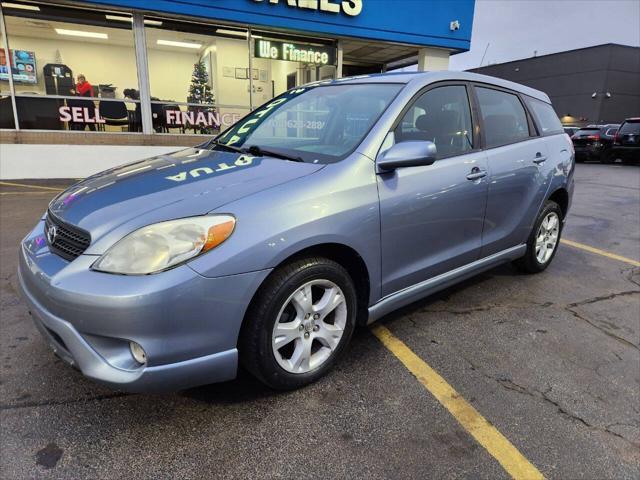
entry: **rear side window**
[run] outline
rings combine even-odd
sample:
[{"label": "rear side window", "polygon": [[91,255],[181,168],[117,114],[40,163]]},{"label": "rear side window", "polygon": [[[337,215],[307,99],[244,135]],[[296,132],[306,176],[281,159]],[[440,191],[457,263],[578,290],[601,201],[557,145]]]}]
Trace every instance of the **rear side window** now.
[{"label": "rear side window", "polygon": [[535,118],[540,129],[540,133],[543,135],[549,135],[563,132],[563,128],[559,119],[552,106],[549,104],[534,98],[529,97],[525,97],[527,103]]},{"label": "rear side window", "polygon": [[465,86],[452,85],[434,88],[421,95],[408,110],[395,130],[395,138],[397,142],[416,140],[435,142],[438,158],[446,157],[463,154],[473,149],[473,141],[472,124],[469,100]]},{"label": "rear side window", "polygon": [[625,121],[623,125],[619,129],[618,133],[623,134],[640,134],[640,120],[636,120],[632,121]]},{"label": "rear side window", "polygon": [[476,87],[477,96],[479,101],[484,128],[484,135],[487,148],[513,143],[528,139],[530,135],[526,112],[522,104],[516,95],[488,88]]}]

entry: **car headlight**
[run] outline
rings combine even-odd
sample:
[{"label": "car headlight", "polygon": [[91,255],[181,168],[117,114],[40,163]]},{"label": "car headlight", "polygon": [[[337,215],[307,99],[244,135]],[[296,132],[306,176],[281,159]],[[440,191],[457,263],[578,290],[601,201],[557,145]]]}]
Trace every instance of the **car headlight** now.
[{"label": "car headlight", "polygon": [[138,275],[156,273],[170,268],[206,252],[216,247],[226,240],[233,232],[235,225],[235,218],[230,215],[208,215],[167,221],[150,225],[139,229],[129,234],[120,240],[110,248],[92,265],[92,269],[104,272],[121,274]]}]

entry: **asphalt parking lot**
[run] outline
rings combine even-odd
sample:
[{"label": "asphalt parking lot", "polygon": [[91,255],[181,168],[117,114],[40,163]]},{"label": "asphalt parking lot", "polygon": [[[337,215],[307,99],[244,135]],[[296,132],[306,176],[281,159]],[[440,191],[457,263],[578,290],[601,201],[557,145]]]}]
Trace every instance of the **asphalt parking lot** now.
[{"label": "asphalt parking lot", "polygon": [[[95,385],[56,358],[39,336],[19,295],[15,271],[17,244],[37,220],[56,191],[68,181],[29,182],[0,182],[1,357],[0,412],[0,476],[4,479],[41,478],[263,478],[508,478],[514,473],[497,460],[505,448],[489,439],[481,443],[469,433],[475,427],[468,417],[452,415],[422,382],[367,328],[356,333],[350,351],[334,372],[313,386],[287,394],[270,391],[242,372],[236,381],[160,396],[123,394]],[[523,459],[546,478],[569,479],[639,478],[640,467],[640,167],[582,164],[577,166],[574,204],[563,235],[565,240],[549,270],[536,276],[521,275],[506,265],[390,315],[380,322],[391,334],[435,372],[487,421]]]}]

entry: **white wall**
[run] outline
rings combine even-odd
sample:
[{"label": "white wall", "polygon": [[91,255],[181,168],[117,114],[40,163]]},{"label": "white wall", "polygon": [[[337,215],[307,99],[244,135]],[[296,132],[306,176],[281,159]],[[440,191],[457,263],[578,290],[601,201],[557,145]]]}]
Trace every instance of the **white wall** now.
[{"label": "white wall", "polygon": [[51,145],[9,144],[0,144],[0,179],[6,180],[11,179],[75,178],[84,178],[95,173],[123,164],[142,159],[179,150],[187,147],[145,146],[119,146]]},{"label": "white wall", "polygon": [[156,97],[162,100],[169,100],[186,103],[194,65],[199,60],[199,56],[197,52],[189,51],[182,52],[158,50],[159,49],[148,49],[148,59],[150,90],[151,96]]},{"label": "white wall", "polygon": [[[99,84],[112,84],[118,87],[116,91],[117,97],[122,98],[124,88],[138,88],[137,72],[133,47],[117,46],[107,44],[87,43],[77,41],[42,39],[18,36],[11,36],[11,48],[34,51],[36,56],[38,80],[38,85],[15,84],[16,92],[34,92],[45,95],[44,78],[42,68],[49,63],[56,63],[56,51],[59,51],[62,58],[62,62],[72,69],[74,78],[81,73],[86,75],[88,81],[95,86]],[[4,88],[8,89],[8,82],[2,82]]]}]

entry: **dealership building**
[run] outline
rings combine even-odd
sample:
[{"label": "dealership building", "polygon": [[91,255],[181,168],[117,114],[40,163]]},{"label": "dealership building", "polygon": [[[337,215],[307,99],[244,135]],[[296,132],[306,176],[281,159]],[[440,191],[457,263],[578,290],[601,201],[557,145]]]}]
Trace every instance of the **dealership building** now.
[{"label": "dealership building", "polygon": [[391,0],[110,0],[42,2],[14,0],[1,2],[2,47],[0,51],[0,179],[82,177],[116,165],[194,145],[227,128],[252,110],[289,89],[311,82],[380,72],[416,63],[420,70],[447,70],[450,55],[469,50],[475,0]]},{"label": "dealership building", "polygon": [[545,92],[551,99],[557,114],[565,125],[611,124],[620,123],[626,118],[640,116],[640,47],[615,44],[599,45],[486,66],[471,71],[520,83]]}]

